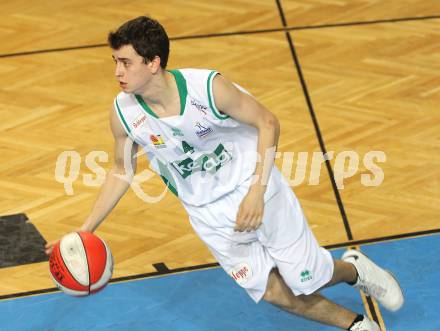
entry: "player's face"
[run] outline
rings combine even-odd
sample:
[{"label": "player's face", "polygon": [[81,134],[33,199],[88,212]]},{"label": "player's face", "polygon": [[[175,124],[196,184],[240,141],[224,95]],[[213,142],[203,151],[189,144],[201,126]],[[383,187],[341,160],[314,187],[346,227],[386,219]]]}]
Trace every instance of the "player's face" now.
[{"label": "player's face", "polygon": [[136,93],[141,94],[148,84],[152,76],[151,67],[150,63],[145,63],[143,59],[134,49],[131,45],[123,45],[120,49],[112,51],[112,56],[116,64],[115,75],[121,89],[127,93]]}]

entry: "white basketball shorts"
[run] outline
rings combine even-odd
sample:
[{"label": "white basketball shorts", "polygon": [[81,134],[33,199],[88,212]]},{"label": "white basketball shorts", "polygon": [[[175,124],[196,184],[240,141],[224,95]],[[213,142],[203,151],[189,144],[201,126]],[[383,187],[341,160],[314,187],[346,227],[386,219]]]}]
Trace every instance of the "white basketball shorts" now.
[{"label": "white basketball shorts", "polygon": [[264,197],[265,203],[262,226],[257,230],[249,232],[235,232],[236,217],[241,202],[247,193],[251,182],[251,178],[246,181],[230,193],[208,204],[201,206],[183,204],[189,215],[191,224],[195,231],[206,244],[223,269],[242,287],[246,290],[255,302],[259,302],[264,295],[270,271],[274,268],[278,268],[280,274],[295,295],[306,294],[311,294],[329,282],[333,274],[333,259],[328,251],[320,247],[308,226],[304,214],[296,197],[278,169],[274,167],[272,171]]}]

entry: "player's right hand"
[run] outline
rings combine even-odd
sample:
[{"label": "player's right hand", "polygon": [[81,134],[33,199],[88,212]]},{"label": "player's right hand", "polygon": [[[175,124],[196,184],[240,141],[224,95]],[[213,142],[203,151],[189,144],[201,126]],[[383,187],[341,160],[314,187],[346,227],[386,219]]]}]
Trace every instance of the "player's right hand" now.
[{"label": "player's right hand", "polygon": [[[60,242],[61,239],[58,239],[58,240],[50,242],[45,245],[45,251],[46,255],[50,256],[56,244]],[[76,230],[77,231],[81,231],[80,230]],[[75,230],[74,231],[72,232],[75,232]]]},{"label": "player's right hand", "polygon": [[[46,255],[50,256],[56,244],[60,242],[61,239],[58,239],[58,240],[48,243],[45,246],[45,251]],[[75,229],[71,232],[91,232],[83,226],[83,227]]]},{"label": "player's right hand", "polygon": [[246,231],[248,232],[257,230],[262,224],[262,221],[264,209],[264,190],[259,186],[252,186],[249,190],[247,194],[243,199],[240,205],[239,210],[237,214],[236,220],[236,224],[234,228],[234,231],[242,232]]}]

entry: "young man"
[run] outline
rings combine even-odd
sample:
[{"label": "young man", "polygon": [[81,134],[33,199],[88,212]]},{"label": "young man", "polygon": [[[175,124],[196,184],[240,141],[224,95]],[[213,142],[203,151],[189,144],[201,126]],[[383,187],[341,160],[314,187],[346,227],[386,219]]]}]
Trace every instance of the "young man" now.
[{"label": "young man", "polygon": [[[110,115],[111,128],[115,139],[115,162],[104,183],[92,211],[80,230],[93,232],[106,217],[129,187],[131,182],[123,176],[133,178],[133,172],[126,170],[124,148],[128,144],[131,148],[129,169],[136,169],[136,153],[139,145],[146,151],[152,167],[163,179],[173,193],[177,195],[188,213],[191,224],[227,273],[236,280],[256,302],[263,299],[300,316],[344,329],[361,331],[380,330],[378,325],[364,316],[350,311],[326,299],[318,293],[319,289],[342,282],[350,283],[375,298],[389,310],[398,310],[403,303],[403,295],[398,283],[389,273],[381,269],[361,253],[353,250],[347,251],[341,260],[333,260],[329,252],[319,246],[310,229],[296,197],[274,164],[274,151],[278,143],[279,125],[277,118],[240,87],[230,82],[215,71],[197,69],[165,70],[169,52],[169,40],[162,26],[156,21],[147,17],[139,17],[124,24],[108,38],[116,65],[116,77],[122,90],[115,99]],[[49,244],[46,251],[49,255],[54,244]],[[259,162],[258,155],[262,156],[263,162]]]}]

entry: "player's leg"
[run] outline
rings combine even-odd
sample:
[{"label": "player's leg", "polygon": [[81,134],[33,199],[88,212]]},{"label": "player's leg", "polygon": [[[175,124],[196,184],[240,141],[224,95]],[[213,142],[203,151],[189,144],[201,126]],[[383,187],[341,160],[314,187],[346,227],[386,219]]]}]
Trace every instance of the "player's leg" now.
[{"label": "player's leg", "polygon": [[353,264],[340,260],[334,260],[334,269],[333,274],[331,280],[324,287],[328,287],[344,282],[353,285],[356,283],[358,276],[357,271]]},{"label": "player's leg", "polygon": [[375,322],[371,321],[366,317],[355,313],[327,299],[317,292],[309,295],[294,295],[290,288],[286,284],[277,269],[273,269],[270,274],[266,290],[263,299],[287,311],[302,317],[341,328],[346,330],[379,331],[380,329]]},{"label": "player's leg", "polygon": [[353,326],[352,330],[369,330],[379,330],[374,322],[352,312],[326,299],[318,293],[320,289],[343,282],[354,284],[367,294],[372,296],[388,309],[393,310],[400,308],[403,302],[403,296],[396,280],[387,272],[377,266],[360,252],[354,251],[349,251],[345,253],[342,260],[333,260],[329,252],[319,246],[310,229],[305,228],[303,236],[290,246],[283,248],[265,247],[274,260],[278,270],[270,279],[264,299],[289,311],[304,317],[343,328]]},{"label": "player's leg", "polygon": [[[295,314],[320,322],[355,331],[356,330],[366,331],[371,330],[380,330],[377,324],[366,317],[350,311],[325,298],[317,292],[307,295],[294,295],[292,291],[287,285],[277,270],[273,270],[270,275],[266,292],[263,298],[267,301]],[[337,260],[334,261],[334,270],[332,278],[324,287],[335,285],[341,282],[356,283],[356,286],[369,294],[373,293],[377,300],[391,310],[395,310],[403,304],[403,297],[397,282],[393,279],[384,282],[383,279],[388,278],[390,274],[380,268],[366,258],[362,253],[354,251],[348,251],[343,258],[348,260],[354,259],[355,263]],[[360,257],[362,261],[357,261],[352,255]],[[361,276],[358,276],[357,269],[361,271]]]},{"label": "player's leg", "polygon": [[[276,264],[268,249],[261,245],[255,232],[247,233],[235,233],[227,227],[218,227],[222,222],[212,216],[221,216],[232,202],[227,200],[225,204],[221,201],[203,209],[192,210],[190,221],[196,232],[207,245],[222,267],[240,286],[244,288],[254,301],[258,302],[263,298],[292,312],[305,317],[336,326],[344,327],[353,323],[357,315],[329,301],[318,294],[296,297],[280,277],[274,278],[270,273]],[[328,283],[333,272],[333,263],[320,263],[325,268],[321,271],[315,268],[309,270],[318,275],[319,271],[326,275],[312,283],[318,288]],[[281,259],[285,249],[280,251],[274,250]],[[370,330],[377,331],[373,328],[366,328],[362,329],[351,329],[366,331]],[[333,261],[326,254],[322,254],[327,261]],[[291,251],[287,250],[287,255],[291,256]],[[367,319],[361,323],[368,323]],[[294,245],[291,249],[297,249]]]},{"label": "player's leg", "polygon": [[403,303],[403,294],[398,283],[390,273],[377,266],[362,253],[352,250],[346,252],[341,260],[333,260],[329,252],[320,246],[309,227],[306,219],[297,199],[285,180],[275,168],[267,189],[276,191],[274,198],[268,200],[265,205],[265,212],[262,226],[257,232],[260,242],[265,246],[275,262],[283,279],[295,295],[311,294],[326,286],[330,286],[343,282],[351,284],[378,300],[384,307],[393,311],[399,309]]},{"label": "player's leg", "polygon": [[302,236],[289,246],[280,248],[266,247],[266,249],[274,260],[277,267],[276,271],[271,272],[264,297],[265,300],[297,315],[343,329],[369,331],[379,329],[376,323],[363,316],[351,311],[324,297],[318,291],[322,288],[342,282],[356,282],[356,269],[349,263],[343,261],[333,260],[329,252],[320,247],[309,228],[305,227]]}]

